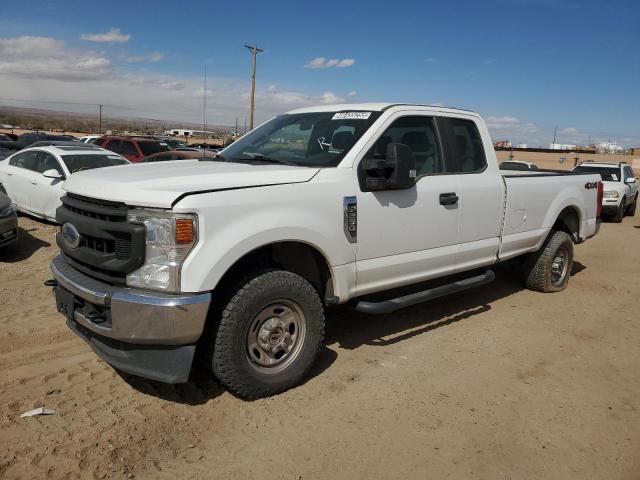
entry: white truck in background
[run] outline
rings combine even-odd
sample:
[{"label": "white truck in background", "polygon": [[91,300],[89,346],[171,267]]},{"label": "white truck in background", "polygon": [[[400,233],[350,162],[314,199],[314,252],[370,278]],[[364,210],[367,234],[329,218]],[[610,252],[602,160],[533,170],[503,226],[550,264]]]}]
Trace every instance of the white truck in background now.
[{"label": "white truck in background", "polygon": [[155,380],[176,383],[187,381],[197,345],[216,378],[229,390],[245,399],[277,394],[302,382],[311,368],[324,340],[324,307],[351,302],[359,312],[384,313],[491,281],[495,277],[489,266],[521,256],[526,286],[546,293],[565,289],[571,272],[574,246],[598,233],[602,186],[599,174],[546,171],[499,171],[490,136],[480,115],[467,111],[430,106],[374,103],[302,108],[273,118],[226,148],[215,158],[123,166],[76,174],[69,179],[56,217],[61,226],[56,240],[62,252],[51,263],[54,278],[46,283],[54,288],[58,309],[67,317],[68,325],[91,345],[98,355],[118,369]]}]

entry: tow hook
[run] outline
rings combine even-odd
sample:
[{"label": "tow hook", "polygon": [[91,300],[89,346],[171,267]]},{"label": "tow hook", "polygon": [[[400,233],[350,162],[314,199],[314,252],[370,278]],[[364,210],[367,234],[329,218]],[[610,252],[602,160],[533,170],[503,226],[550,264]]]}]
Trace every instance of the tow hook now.
[{"label": "tow hook", "polygon": [[44,281],[44,285],[50,287],[54,287],[58,286],[58,284],[57,280],[53,279],[49,279],[49,280]]}]

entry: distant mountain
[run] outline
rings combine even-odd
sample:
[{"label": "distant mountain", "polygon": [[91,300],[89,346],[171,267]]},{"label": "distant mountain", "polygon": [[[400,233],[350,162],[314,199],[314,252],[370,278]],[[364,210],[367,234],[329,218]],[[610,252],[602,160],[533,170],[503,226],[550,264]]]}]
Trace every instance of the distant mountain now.
[{"label": "distant mountain", "polygon": [[[0,125],[10,125],[32,130],[51,130],[72,132],[93,133],[99,131],[99,115],[65,111],[0,105]],[[160,120],[134,117],[112,117],[102,116],[102,131],[111,130],[115,132],[161,133],[170,128],[181,128],[201,130],[203,124],[196,123]],[[234,127],[219,125],[213,125],[207,124],[207,130],[212,131],[221,136],[228,135],[234,131]]]}]

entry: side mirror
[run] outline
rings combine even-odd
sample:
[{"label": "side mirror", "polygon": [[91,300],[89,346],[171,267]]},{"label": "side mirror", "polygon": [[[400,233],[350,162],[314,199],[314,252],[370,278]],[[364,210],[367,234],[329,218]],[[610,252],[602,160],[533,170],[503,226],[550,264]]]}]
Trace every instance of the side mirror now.
[{"label": "side mirror", "polygon": [[631,178],[627,178],[625,181],[626,184],[635,184],[637,180],[633,177],[629,177]]},{"label": "side mirror", "polygon": [[362,163],[362,167],[365,173],[366,187],[369,191],[400,189],[407,189],[415,186],[416,174],[416,164],[413,152],[407,145],[400,143],[389,143],[386,148],[386,159],[364,159]]},{"label": "side mirror", "polygon": [[42,175],[47,178],[56,179],[61,179],[64,177],[63,176],[58,170],[54,169],[50,169],[43,172]]}]

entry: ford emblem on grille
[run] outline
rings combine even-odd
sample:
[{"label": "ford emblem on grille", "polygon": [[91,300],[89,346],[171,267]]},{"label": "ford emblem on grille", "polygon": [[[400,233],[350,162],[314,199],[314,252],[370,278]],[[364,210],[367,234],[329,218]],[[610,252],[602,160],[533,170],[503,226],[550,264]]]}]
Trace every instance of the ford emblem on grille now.
[{"label": "ford emblem on grille", "polygon": [[80,235],[77,229],[73,224],[69,223],[64,223],[61,228],[61,233],[63,241],[66,246],[71,249],[75,249],[79,246],[80,242]]}]

